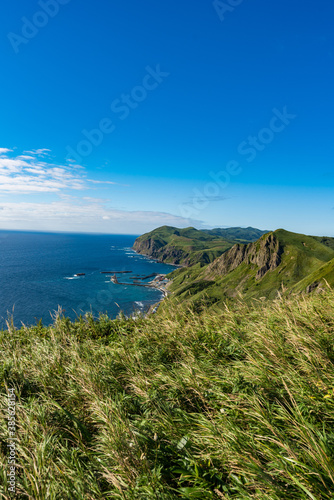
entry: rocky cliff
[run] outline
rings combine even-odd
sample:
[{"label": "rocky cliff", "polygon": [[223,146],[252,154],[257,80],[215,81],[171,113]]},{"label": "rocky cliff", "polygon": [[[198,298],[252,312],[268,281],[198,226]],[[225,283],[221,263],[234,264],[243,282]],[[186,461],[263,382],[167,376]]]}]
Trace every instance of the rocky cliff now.
[{"label": "rocky cliff", "polygon": [[281,262],[281,256],[283,252],[283,248],[280,244],[274,233],[269,233],[258,241],[247,245],[241,244],[236,244],[229,250],[223,254],[207,267],[205,274],[205,278],[209,279],[213,279],[218,276],[224,276],[238,267],[241,263],[252,264],[258,268],[256,276],[257,280],[261,279],[269,270],[273,270],[278,267]]},{"label": "rocky cliff", "polygon": [[166,244],[166,242],[155,238],[141,239],[143,238],[137,238],[134,243],[133,248],[138,253],[149,256],[153,258],[160,258],[160,251]]},{"label": "rocky cliff", "polygon": [[186,252],[182,251],[181,249],[177,249],[167,245],[164,241],[153,238],[148,239],[144,240],[137,239],[134,244],[133,248],[137,253],[142,254],[166,263],[170,263],[178,265],[182,264],[187,266],[187,256]]}]

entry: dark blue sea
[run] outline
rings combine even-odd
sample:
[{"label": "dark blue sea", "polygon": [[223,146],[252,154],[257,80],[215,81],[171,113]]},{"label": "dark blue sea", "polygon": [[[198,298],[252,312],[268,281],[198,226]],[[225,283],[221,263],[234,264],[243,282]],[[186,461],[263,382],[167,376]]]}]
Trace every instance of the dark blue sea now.
[{"label": "dark blue sea", "polygon": [[[36,324],[40,319],[46,326],[53,322],[52,315],[61,307],[65,315],[73,320],[79,315],[91,311],[96,318],[100,312],[105,313],[114,318],[122,311],[128,316],[139,310],[145,312],[151,304],[157,303],[162,297],[160,290],[130,285],[137,275],[142,278],[153,273],[166,274],[174,270],[174,266],[163,264],[137,254],[131,248],[137,236],[130,235],[62,234],[0,231],[0,328],[6,328],[6,319],[13,317],[15,326]],[[131,271],[131,273],[117,274],[118,279],[122,284],[115,284],[110,281],[110,276],[101,273],[105,271]],[[153,278],[148,278],[140,283],[146,283]],[[74,276],[83,272],[85,276]]]}]

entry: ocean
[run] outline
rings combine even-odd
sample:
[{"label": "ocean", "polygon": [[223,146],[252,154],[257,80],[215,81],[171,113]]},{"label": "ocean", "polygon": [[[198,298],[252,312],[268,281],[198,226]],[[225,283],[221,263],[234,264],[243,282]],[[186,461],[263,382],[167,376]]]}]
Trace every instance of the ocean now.
[{"label": "ocean", "polygon": [[[6,328],[6,319],[13,318],[15,327],[35,324],[41,320],[45,326],[53,323],[53,316],[60,305],[65,316],[73,320],[81,314],[91,312],[96,318],[100,313],[106,313],[114,319],[122,310],[127,316],[139,311],[144,312],[153,304],[162,299],[162,292],[156,289],[130,285],[136,276],[144,277],[156,273],[166,274],[174,270],[175,266],[163,264],[135,253],[131,248],[136,238],[132,235],[62,234],[25,232],[0,231],[0,328]],[[118,281],[125,284],[111,283],[109,275],[101,273],[110,271],[131,271],[131,273],[117,274]],[[140,283],[146,283],[153,278],[148,278]],[[85,276],[74,276],[83,272]]]}]

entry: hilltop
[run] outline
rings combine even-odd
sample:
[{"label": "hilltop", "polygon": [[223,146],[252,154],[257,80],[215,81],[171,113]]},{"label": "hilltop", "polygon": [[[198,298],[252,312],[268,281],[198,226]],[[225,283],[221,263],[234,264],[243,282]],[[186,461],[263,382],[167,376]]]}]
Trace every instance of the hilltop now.
[{"label": "hilltop", "polygon": [[231,247],[237,242],[246,243],[257,240],[265,232],[252,228],[236,228],[205,230],[198,230],[192,227],[181,229],[169,226],[162,226],[137,238],[132,249],[140,253],[156,259],[162,262],[186,266],[194,265],[198,263],[202,265],[210,263]]}]

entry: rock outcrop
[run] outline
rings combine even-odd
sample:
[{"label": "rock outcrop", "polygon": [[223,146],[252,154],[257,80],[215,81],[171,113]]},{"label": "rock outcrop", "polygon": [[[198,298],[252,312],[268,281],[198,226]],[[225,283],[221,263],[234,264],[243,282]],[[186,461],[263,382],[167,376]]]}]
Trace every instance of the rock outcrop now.
[{"label": "rock outcrop", "polygon": [[276,269],[281,262],[281,256],[284,251],[276,237],[273,233],[269,233],[258,241],[247,245],[241,244],[236,244],[229,250],[223,254],[207,267],[205,275],[206,279],[213,279],[218,276],[223,276],[234,270],[243,263],[252,264],[258,268],[256,276],[257,280],[261,279],[268,271]]},{"label": "rock outcrop", "polygon": [[[212,262],[227,250],[237,243],[248,243],[248,240],[236,239],[228,239],[219,234],[222,230],[198,230],[192,227],[179,229],[174,227],[166,226],[162,226],[137,238],[134,244],[133,249],[138,253],[149,256],[162,262],[180,265],[187,267],[198,264],[202,266],[206,265]],[[233,233],[239,234],[241,228],[230,228],[229,233],[232,237]],[[246,236],[249,231],[254,232],[259,231],[249,228],[242,231],[242,235]]]},{"label": "rock outcrop", "polygon": [[166,242],[162,240],[160,240],[156,238],[151,238],[145,239],[137,238],[134,243],[133,248],[136,252],[149,256],[153,258],[159,258],[160,254],[159,250],[165,246]]},{"label": "rock outcrop", "polygon": [[154,238],[150,238],[143,240],[137,239],[133,245],[133,249],[138,253],[158,260],[162,262],[167,262],[172,263],[178,265],[186,256],[185,252],[167,245],[165,241]]}]

